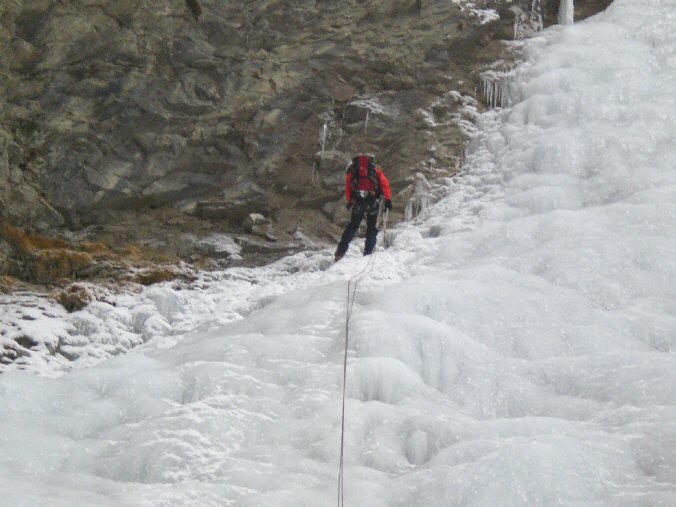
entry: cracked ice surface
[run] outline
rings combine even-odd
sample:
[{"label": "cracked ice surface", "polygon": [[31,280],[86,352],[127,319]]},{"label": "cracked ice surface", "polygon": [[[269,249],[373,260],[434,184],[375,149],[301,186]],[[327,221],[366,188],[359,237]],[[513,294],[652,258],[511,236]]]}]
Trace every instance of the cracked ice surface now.
[{"label": "cracked ice surface", "polygon": [[[676,504],[676,203],[676,100],[666,93],[676,78],[676,15],[668,0],[616,0],[606,13],[580,24],[548,30],[527,44],[528,56],[515,81],[514,106],[479,117],[476,145],[446,199],[427,209],[413,224],[399,230],[389,249],[377,253],[375,275],[361,284],[351,326],[346,435],[345,505],[377,507],[452,506],[672,506]],[[336,503],[346,280],[364,266],[356,247],[341,263],[303,273],[301,264],[326,263],[327,253],[314,253],[272,282],[275,289],[243,318],[219,323],[219,280],[177,306],[193,305],[191,331],[167,339],[152,339],[134,352],[52,379],[13,371],[0,376],[0,477],[11,486],[0,500],[2,506],[330,506]]]}]

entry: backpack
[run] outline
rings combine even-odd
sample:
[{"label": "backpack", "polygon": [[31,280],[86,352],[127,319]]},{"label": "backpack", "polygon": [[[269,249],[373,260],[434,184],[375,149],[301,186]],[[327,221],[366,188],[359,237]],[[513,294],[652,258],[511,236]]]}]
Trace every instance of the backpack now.
[{"label": "backpack", "polygon": [[352,162],[348,169],[352,174],[352,180],[351,187],[352,191],[367,190],[365,191],[374,192],[377,196],[380,192],[380,188],[379,179],[376,170],[375,157],[371,155],[358,155],[352,159]]}]

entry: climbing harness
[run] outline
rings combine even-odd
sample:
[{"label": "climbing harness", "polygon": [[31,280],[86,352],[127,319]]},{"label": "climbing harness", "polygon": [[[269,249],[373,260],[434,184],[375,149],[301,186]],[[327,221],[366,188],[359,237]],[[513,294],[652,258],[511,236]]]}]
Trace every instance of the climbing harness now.
[{"label": "climbing harness", "polygon": [[[343,368],[342,405],[341,430],[340,451],[338,485],[338,507],[344,507],[344,451],[346,386],[349,337],[349,324],[356,297],[356,293],[359,283],[371,274],[375,265],[377,250],[367,257],[369,257],[363,269],[358,273],[348,280],[345,328],[345,342]],[[384,209],[382,198],[380,199],[377,224],[382,224],[384,235],[386,232],[387,222],[389,210]]]}]

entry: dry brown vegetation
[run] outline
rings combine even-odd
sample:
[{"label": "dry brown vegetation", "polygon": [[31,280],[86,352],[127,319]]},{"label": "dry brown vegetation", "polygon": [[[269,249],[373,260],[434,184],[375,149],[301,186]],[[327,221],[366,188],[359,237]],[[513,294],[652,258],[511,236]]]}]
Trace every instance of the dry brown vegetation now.
[{"label": "dry brown vegetation", "polygon": [[20,276],[30,282],[48,284],[53,283],[63,278],[76,278],[79,272],[95,263],[94,259],[89,253],[78,251],[71,245],[65,241],[28,233],[5,223],[2,228],[3,236],[13,250],[16,257],[24,265]]},{"label": "dry brown vegetation", "polygon": [[17,288],[19,284],[17,279],[10,276],[4,275],[0,277],[0,293],[8,294],[12,292]]},{"label": "dry brown vegetation", "polygon": [[76,278],[82,270],[91,266],[96,262],[90,255],[86,253],[68,249],[41,250],[35,254],[27,265],[29,275],[32,280],[39,283],[52,283],[64,278]]},{"label": "dry brown vegetation", "polygon": [[91,290],[89,290],[86,286],[77,284],[72,284],[57,293],[55,299],[69,312],[80,310],[89,304],[95,297]]},{"label": "dry brown vegetation", "polygon": [[109,259],[113,257],[114,253],[110,246],[100,242],[84,242],[78,246],[84,251],[88,253],[93,257],[97,259]]},{"label": "dry brown vegetation", "polygon": [[36,250],[64,248],[69,247],[68,243],[62,240],[47,238],[39,235],[27,233],[7,223],[2,223],[2,230],[4,239],[17,251],[24,253],[32,252]]},{"label": "dry brown vegetation", "polygon": [[[60,287],[51,292],[51,296],[70,312],[80,310],[95,300],[101,300],[109,290],[102,285],[104,279],[114,279],[117,285],[129,282],[146,286],[178,279],[189,281],[194,279],[194,273],[191,267],[182,263],[179,265],[168,263],[168,257],[143,246],[129,245],[116,249],[103,242],[82,242],[76,245],[64,240],[47,237],[24,231],[9,224],[0,222],[0,237],[9,244],[17,273],[11,272],[19,278],[0,274],[0,293],[10,293],[25,282],[35,284]],[[68,284],[71,280],[98,277],[99,283],[76,282]]]},{"label": "dry brown vegetation", "polygon": [[26,281],[41,284],[51,284],[60,283],[65,280],[89,277],[98,273],[96,268],[104,261],[113,263],[119,267],[122,274],[133,266],[145,268],[134,275],[133,280],[146,285],[174,279],[181,275],[181,270],[165,266],[152,266],[152,264],[167,262],[168,257],[143,247],[129,245],[117,250],[102,242],[85,242],[75,245],[61,239],[51,238],[24,231],[7,223],[1,223],[0,234],[12,248],[14,258],[18,260],[21,266],[18,276]]},{"label": "dry brown vegetation", "polygon": [[150,249],[133,245],[127,245],[117,251],[116,255],[121,258],[130,263],[138,264],[149,263],[147,262],[160,263],[169,262],[170,258],[166,255],[160,254]]},{"label": "dry brown vegetation", "polygon": [[193,279],[193,276],[184,270],[172,265],[167,265],[165,266],[152,266],[141,270],[134,274],[131,281],[144,285],[151,285],[157,283],[171,281],[179,278],[187,280]]}]

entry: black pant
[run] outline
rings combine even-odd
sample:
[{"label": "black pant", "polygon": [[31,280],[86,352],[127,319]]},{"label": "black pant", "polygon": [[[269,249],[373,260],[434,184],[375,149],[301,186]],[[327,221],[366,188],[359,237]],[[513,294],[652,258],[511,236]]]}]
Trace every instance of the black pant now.
[{"label": "black pant", "polygon": [[376,245],[377,235],[377,221],[379,209],[379,201],[374,197],[368,197],[366,198],[357,198],[353,205],[350,220],[343,233],[337,248],[337,254],[341,256],[345,254],[351,241],[356,233],[365,214],[367,222],[367,229],[365,242],[364,255],[368,255],[372,253]]}]

